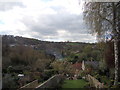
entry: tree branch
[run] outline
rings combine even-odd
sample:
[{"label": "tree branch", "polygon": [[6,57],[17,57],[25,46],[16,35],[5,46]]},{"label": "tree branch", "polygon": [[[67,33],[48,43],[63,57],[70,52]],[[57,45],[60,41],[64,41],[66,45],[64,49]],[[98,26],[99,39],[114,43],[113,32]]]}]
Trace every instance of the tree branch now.
[{"label": "tree branch", "polygon": [[98,14],[100,17],[101,18],[104,20],[105,20],[111,24],[112,26],[113,23],[109,20],[107,18],[103,17],[99,14]]},{"label": "tree branch", "polygon": [[120,5],[120,0],[116,5],[117,9]]}]

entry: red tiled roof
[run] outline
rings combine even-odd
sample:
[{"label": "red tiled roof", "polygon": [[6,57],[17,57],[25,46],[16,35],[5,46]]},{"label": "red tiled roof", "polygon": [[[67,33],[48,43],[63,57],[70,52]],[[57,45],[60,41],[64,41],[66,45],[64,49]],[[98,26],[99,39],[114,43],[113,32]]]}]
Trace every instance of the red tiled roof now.
[{"label": "red tiled roof", "polygon": [[82,66],[82,63],[75,63],[74,65],[73,63],[73,68],[81,70]]}]

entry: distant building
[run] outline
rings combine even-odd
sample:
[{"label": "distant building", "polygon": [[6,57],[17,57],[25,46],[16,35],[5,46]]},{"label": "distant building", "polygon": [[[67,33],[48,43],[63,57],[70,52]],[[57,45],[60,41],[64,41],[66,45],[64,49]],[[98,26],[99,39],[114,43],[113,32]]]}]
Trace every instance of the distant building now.
[{"label": "distant building", "polygon": [[83,59],[82,64],[82,70],[85,70],[86,68],[86,66],[91,66],[93,70],[94,69],[98,69],[99,67],[99,62],[97,61],[84,61]]}]

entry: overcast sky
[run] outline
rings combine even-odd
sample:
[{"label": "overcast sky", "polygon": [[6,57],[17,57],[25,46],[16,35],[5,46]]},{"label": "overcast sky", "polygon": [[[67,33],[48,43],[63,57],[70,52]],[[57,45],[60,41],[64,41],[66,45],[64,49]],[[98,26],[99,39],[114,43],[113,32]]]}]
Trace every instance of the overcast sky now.
[{"label": "overcast sky", "polygon": [[95,36],[93,36],[90,34],[89,34],[84,22],[83,18],[82,9],[82,3],[77,0],[22,0],[15,2],[13,2],[17,0],[0,0],[0,34],[5,35],[3,34],[8,34],[18,36],[30,37],[35,38],[42,40],[57,41],[70,41],[89,42],[95,42],[96,40]]}]

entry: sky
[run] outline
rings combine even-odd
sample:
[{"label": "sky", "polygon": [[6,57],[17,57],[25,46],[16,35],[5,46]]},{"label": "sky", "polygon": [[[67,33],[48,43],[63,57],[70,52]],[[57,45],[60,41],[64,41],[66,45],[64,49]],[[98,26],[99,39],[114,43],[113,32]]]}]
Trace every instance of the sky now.
[{"label": "sky", "polygon": [[41,40],[50,41],[57,41],[55,42],[64,41],[83,42],[89,42],[93,43],[96,42],[96,36],[92,36],[89,32],[89,30],[86,25],[83,19],[83,8],[82,10],[83,4],[84,3],[79,0],[0,0],[0,34],[3,35],[7,34],[8,35],[21,36],[25,37],[34,38]]}]

